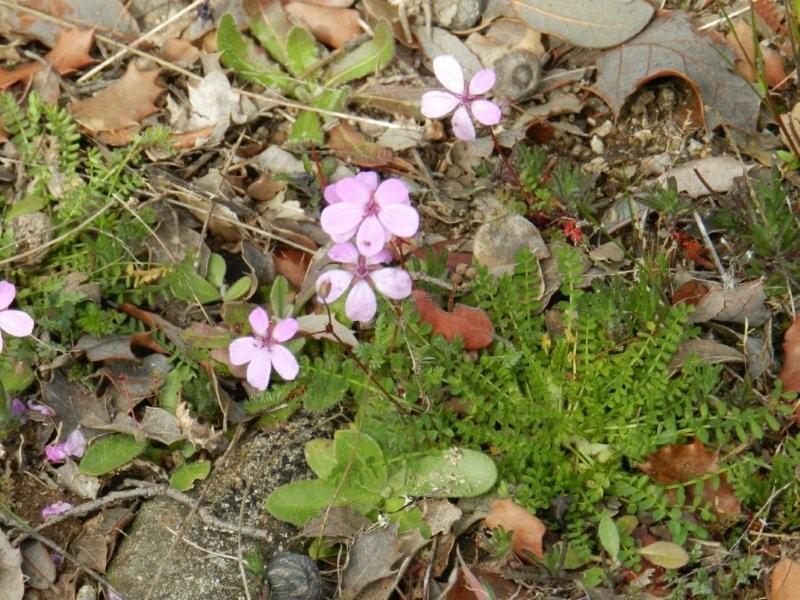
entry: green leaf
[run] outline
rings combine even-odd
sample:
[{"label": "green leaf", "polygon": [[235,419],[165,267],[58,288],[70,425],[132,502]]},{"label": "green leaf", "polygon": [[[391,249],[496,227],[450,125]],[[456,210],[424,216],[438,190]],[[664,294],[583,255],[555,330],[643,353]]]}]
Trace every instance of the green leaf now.
[{"label": "green leaf", "polygon": [[180,364],[168,372],[164,383],[159,394],[159,405],[170,413],[175,414],[183,384],[193,377],[193,373],[191,367],[187,364]]},{"label": "green leaf", "polygon": [[675,543],[663,541],[658,541],[639,549],[639,553],[653,564],[660,566],[666,569],[679,569],[689,563],[689,555],[682,547]]},{"label": "green leaf", "polygon": [[316,145],[322,145],[324,142],[324,134],[321,125],[319,116],[317,113],[309,111],[303,111],[298,114],[297,118],[293,124],[288,137],[288,141],[294,143],[310,143]]},{"label": "green leaf", "polygon": [[337,500],[361,512],[366,513],[380,506],[383,499],[382,493],[387,490],[387,468],[382,450],[376,441],[367,434],[353,430],[338,430],[334,436],[334,452],[336,459],[336,466],[329,477],[332,483],[341,484]]},{"label": "green leaf", "polygon": [[215,252],[210,255],[208,266],[206,279],[213,285],[218,288],[221,288],[224,284],[224,280],[227,269],[226,263],[223,257]]},{"label": "green leaf", "polygon": [[256,3],[259,15],[250,20],[249,25],[250,31],[263,47],[269,52],[271,56],[285,67],[289,68],[291,64],[288,51],[288,36],[292,27],[290,22],[281,2],[273,1]]},{"label": "green leaf", "polygon": [[239,299],[246,295],[250,291],[252,284],[252,279],[248,276],[243,276],[227,289],[223,296],[223,301],[234,301]]},{"label": "green leaf", "polygon": [[[21,392],[28,388],[35,380],[35,374],[31,367],[25,362],[10,357],[6,360],[0,360],[0,382],[7,393],[17,392]],[[0,395],[0,403],[4,399]]]},{"label": "green leaf", "polygon": [[333,503],[335,486],[324,480],[307,480],[305,481],[296,481],[282,486],[273,491],[266,500],[266,510],[276,518],[290,523],[298,527],[305,525],[310,519],[319,514],[321,510]]},{"label": "green leaf", "polygon": [[88,448],[79,465],[79,470],[86,475],[98,476],[111,472],[129,463],[147,449],[147,442],[139,442],[131,436],[120,434],[114,434],[99,439]]},{"label": "green leaf", "polygon": [[246,80],[260,84],[266,87],[278,88],[285,92],[291,89],[295,84],[288,75],[272,62],[247,38],[241,35],[231,15],[225,15],[220,22],[217,34],[218,47],[221,54],[221,62]]},{"label": "green leaf", "polygon": [[352,51],[346,54],[332,64],[328,72],[327,87],[334,87],[366,76],[377,72],[388,64],[394,56],[395,50],[394,35],[392,27],[387,20],[382,20],[375,26],[373,38]]},{"label": "green leaf", "polygon": [[334,471],[337,463],[332,440],[320,439],[313,439],[305,444],[304,449],[304,455],[309,466],[316,475],[322,479],[328,479]]},{"label": "green leaf", "polygon": [[210,472],[211,466],[211,462],[207,460],[203,460],[195,462],[186,463],[177,468],[170,478],[170,485],[177,490],[184,492],[191,489],[196,481],[205,479]]},{"label": "green leaf", "polygon": [[35,213],[42,210],[46,205],[48,196],[43,190],[42,192],[30,195],[17,202],[13,203],[4,216],[3,221],[7,224],[16,217]]},{"label": "green leaf", "polygon": [[172,292],[177,299],[192,303],[197,302],[204,304],[217,301],[221,298],[219,292],[212,284],[194,271],[180,270],[172,282],[171,288]]},{"label": "green leaf", "polygon": [[334,89],[326,89],[311,99],[311,105],[317,108],[333,111],[339,111],[344,108],[352,90],[347,86],[342,86]]},{"label": "green leaf", "polygon": [[598,537],[603,547],[613,560],[617,560],[620,548],[620,539],[619,532],[615,523],[607,513],[604,513],[600,520],[598,528]]},{"label": "green leaf", "polygon": [[318,48],[315,39],[311,33],[303,27],[295,26],[289,33],[287,41],[287,47],[288,63],[287,67],[292,74],[298,77],[302,75],[307,76],[309,70],[317,62]]},{"label": "green leaf", "polygon": [[289,294],[289,282],[282,276],[277,276],[273,282],[270,292],[270,306],[272,310],[272,314],[277,318],[285,318],[291,316],[291,307],[288,302]]},{"label": "green leaf", "polygon": [[468,449],[452,448],[431,455],[405,460],[403,468],[393,474],[390,482],[393,488],[398,494],[429,497],[467,497],[481,495],[492,488],[497,478],[497,469],[491,458],[480,452]]}]

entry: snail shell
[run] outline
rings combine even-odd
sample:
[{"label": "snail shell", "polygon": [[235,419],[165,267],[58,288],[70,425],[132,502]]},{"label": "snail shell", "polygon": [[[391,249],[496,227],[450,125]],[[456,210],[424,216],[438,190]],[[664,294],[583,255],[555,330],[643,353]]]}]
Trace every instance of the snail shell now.
[{"label": "snail shell", "polygon": [[541,65],[540,59],[532,53],[526,50],[517,48],[495,60],[493,66],[496,72],[498,83],[496,93],[507,97],[513,101],[523,100],[533,95],[540,81]]},{"label": "snail shell", "polygon": [[270,588],[270,600],[323,600],[322,581],[316,563],[307,556],[295,553],[282,553],[275,556],[268,564],[266,570],[266,575]]}]

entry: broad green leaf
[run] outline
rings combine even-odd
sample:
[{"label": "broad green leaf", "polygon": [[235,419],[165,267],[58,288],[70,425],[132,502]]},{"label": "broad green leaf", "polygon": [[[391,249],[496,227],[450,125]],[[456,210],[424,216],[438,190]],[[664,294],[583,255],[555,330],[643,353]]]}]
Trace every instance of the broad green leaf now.
[{"label": "broad green leaf", "polygon": [[114,434],[102,438],[91,444],[80,462],[79,469],[84,474],[98,476],[111,472],[129,463],[147,449],[147,442],[139,442],[131,436],[122,434]]},{"label": "broad green leaf", "polygon": [[321,127],[320,119],[317,113],[309,111],[301,111],[293,124],[288,137],[288,141],[294,143],[310,143],[316,145],[322,145],[324,141],[324,133]]},{"label": "broad green leaf", "polygon": [[266,87],[277,88],[288,92],[295,84],[289,76],[267,58],[265,54],[256,47],[254,43],[240,33],[231,15],[225,15],[220,22],[217,34],[218,47],[221,54],[221,62],[246,80],[260,84]]},{"label": "broad green leaf", "polygon": [[205,479],[210,472],[211,466],[211,462],[207,460],[203,460],[195,462],[186,463],[177,468],[170,478],[170,485],[177,490],[185,492],[191,489],[196,481]]},{"label": "broad green leaf", "polygon": [[167,375],[164,383],[159,394],[159,405],[174,415],[179,401],[182,388],[184,383],[193,377],[193,373],[191,367],[187,364],[180,364],[171,370]]},{"label": "broad green leaf", "polygon": [[206,279],[213,285],[218,288],[223,287],[227,266],[225,260],[222,256],[216,253],[212,253],[210,256],[208,266]]},{"label": "broad green leaf", "polygon": [[281,2],[275,0],[250,3],[254,6],[256,13],[250,21],[249,26],[250,31],[259,42],[270,54],[273,58],[287,68],[291,65],[288,49],[288,37],[292,26]]},{"label": "broad green leaf", "polygon": [[320,93],[311,99],[311,105],[318,108],[333,111],[339,111],[344,108],[351,92],[350,88],[346,86],[341,86],[337,88],[324,90]]},{"label": "broad green leaf", "polygon": [[[35,375],[31,367],[26,363],[20,360],[16,360],[11,356],[6,360],[0,360],[0,382],[7,393],[21,392],[28,388],[35,380]],[[0,395],[0,403],[4,400]]]},{"label": "broad green leaf", "polygon": [[620,539],[619,532],[615,523],[607,513],[604,513],[600,520],[598,528],[598,537],[603,547],[612,559],[616,560],[619,554],[620,546]]},{"label": "broad green leaf", "polygon": [[327,87],[334,87],[366,76],[377,72],[388,64],[394,56],[395,49],[394,34],[392,27],[387,20],[382,20],[375,26],[373,38],[352,51],[346,54],[332,64],[328,72],[328,77],[326,83]]},{"label": "broad green leaf", "polygon": [[322,439],[313,439],[305,444],[304,449],[304,455],[309,466],[316,475],[322,479],[328,479],[333,472],[336,466],[336,457],[333,450],[333,444],[332,440]]},{"label": "broad green leaf", "polygon": [[290,523],[298,527],[305,525],[310,519],[319,514],[321,510],[333,503],[335,486],[324,480],[307,480],[305,481],[296,481],[282,486],[273,491],[266,500],[266,510],[276,518]]},{"label": "broad green leaf", "polygon": [[318,48],[315,39],[311,33],[303,27],[294,26],[288,35],[287,44],[288,63],[287,67],[292,74],[298,77],[302,75],[308,76],[308,72],[317,62]]},{"label": "broad green leaf", "polygon": [[497,469],[491,458],[480,452],[468,449],[450,448],[431,455],[406,460],[403,467],[393,475],[389,483],[397,494],[430,497],[467,497],[481,495],[492,488],[497,478]]},{"label": "broad green leaf", "polygon": [[341,485],[336,500],[349,505],[359,512],[366,513],[380,506],[383,500],[383,493],[387,490],[388,474],[383,452],[377,442],[367,434],[352,430],[338,430],[334,437],[334,451],[336,458],[336,466],[330,477],[330,481]]},{"label": "broad green leaf", "polygon": [[[244,326],[249,327],[248,318],[250,314],[257,305],[245,302],[235,302],[225,302],[220,311],[220,315],[225,323],[230,326]],[[270,314],[278,314],[274,312]]]},{"label": "broad green leaf", "polygon": [[243,276],[232,285],[226,291],[223,295],[223,301],[234,301],[239,299],[246,295],[250,291],[252,284],[252,279],[248,276]]},{"label": "broad green leaf", "polygon": [[653,564],[660,566],[666,569],[679,569],[689,563],[689,554],[680,546],[672,542],[658,541],[639,549],[639,553]]},{"label": "broad green leaf", "polygon": [[5,223],[10,223],[11,220],[22,215],[32,214],[42,210],[46,205],[47,194],[43,193],[33,194],[28,196],[10,206],[3,219]]},{"label": "broad green leaf", "polygon": [[172,293],[180,300],[188,302],[198,302],[202,304],[218,301],[220,297],[219,291],[212,284],[197,273],[192,271],[178,273],[171,286]]}]

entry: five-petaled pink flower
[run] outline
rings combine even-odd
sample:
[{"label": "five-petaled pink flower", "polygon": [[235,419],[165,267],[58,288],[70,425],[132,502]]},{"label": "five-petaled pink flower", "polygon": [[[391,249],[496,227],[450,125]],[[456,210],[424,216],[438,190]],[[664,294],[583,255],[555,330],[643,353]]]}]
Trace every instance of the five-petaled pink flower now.
[{"label": "five-petaled pink flower", "polygon": [[56,464],[64,463],[69,457],[73,457],[77,458],[83,456],[86,448],[86,440],[82,433],[79,429],[75,429],[70,434],[64,443],[56,444],[50,444],[45,447],[45,455],[50,462]]},{"label": "five-petaled pink flower", "polygon": [[345,313],[352,321],[369,322],[374,316],[377,309],[377,302],[373,287],[390,299],[399,300],[406,298],[411,294],[412,282],[410,275],[401,268],[382,267],[381,263],[389,262],[392,258],[390,253],[385,249],[371,256],[362,256],[352,243],[341,243],[333,246],[327,254],[331,259],[342,264],[344,268],[325,271],[317,280],[316,285],[318,300],[327,304],[334,302],[350,288],[349,294],[345,302]]},{"label": "five-petaled pink flower", "polygon": [[74,507],[71,503],[62,501],[58,501],[43,508],[41,512],[42,519],[48,519],[68,511]]},{"label": "five-petaled pink flower", "polygon": [[[8,309],[16,295],[16,289],[14,285],[7,281],[0,281],[0,332],[4,332],[16,337],[23,337],[31,334],[34,327],[34,321],[28,314],[22,311]],[[0,336],[0,352],[3,348],[3,341],[1,333]]]},{"label": "five-petaled pink flower", "polygon": [[352,177],[347,177],[327,187],[323,193],[329,204],[321,213],[320,221],[322,228],[336,243],[348,242],[355,234],[357,248],[365,256],[374,256],[383,250],[388,239],[393,235],[400,237],[411,237],[416,233],[419,226],[419,214],[410,204],[408,189],[401,180],[394,178],[388,179],[379,184],[376,172],[364,172]]},{"label": "five-petaled pink flower", "polygon": [[424,94],[421,101],[421,113],[430,118],[440,118],[454,111],[452,119],[453,132],[460,140],[474,140],[476,135],[472,117],[485,126],[493,126],[500,122],[502,114],[499,107],[494,103],[484,98],[485,94],[495,85],[496,77],[494,70],[486,69],[478,71],[466,85],[462,68],[454,57],[447,55],[440,55],[433,60],[433,69],[437,78],[447,91],[429,91]]},{"label": "five-petaled pink flower", "polygon": [[249,319],[253,335],[236,339],[228,346],[231,364],[237,366],[248,364],[246,375],[248,383],[261,392],[268,387],[273,366],[284,380],[292,380],[298,375],[299,367],[296,357],[281,343],[288,341],[295,335],[299,328],[298,322],[293,318],[282,319],[271,325],[268,313],[259,307],[250,312]]}]

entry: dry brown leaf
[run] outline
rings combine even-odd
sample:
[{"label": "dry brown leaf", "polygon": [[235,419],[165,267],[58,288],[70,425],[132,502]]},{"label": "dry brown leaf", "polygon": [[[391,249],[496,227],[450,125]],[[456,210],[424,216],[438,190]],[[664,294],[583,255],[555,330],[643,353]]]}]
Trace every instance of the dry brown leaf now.
[{"label": "dry brown leaf", "polygon": [[[784,353],[784,363],[778,377],[783,383],[783,390],[787,392],[800,392],[800,317],[796,317],[792,324],[787,330],[784,335],[783,347]],[[795,420],[800,424],[800,407],[795,414]]]},{"label": "dry brown leaf", "polygon": [[547,528],[543,522],[526,509],[516,504],[510,498],[493,501],[490,512],[484,519],[485,527],[492,528],[501,527],[505,530],[512,532],[511,542],[513,551],[522,559],[531,563],[530,553],[539,558],[544,556],[542,540]]},{"label": "dry brown leaf", "polygon": [[[720,469],[718,465],[719,451],[709,452],[698,439],[689,444],[668,446],[660,449],[649,457],[646,462],[639,465],[641,470],[663,484],[668,485],[690,482],[714,473],[718,473]],[[741,513],[741,506],[724,474],[719,476],[717,488],[711,479],[705,479],[703,487],[703,500],[709,504],[718,518],[735,519]],[[694,486],[690,485],[685,488],[688,505],[694,494]],[[671,490],[669,495],[673,497],[675,492]]]},{"label": "dry brown leaf", "polygon": [[800,563],[788,558],[783,558],[774,566],[770,578],[770,600],[800,600]]},{"label": "dry brown leaf", "polygon": [[135,62],[131,62],[126,72],[122,77],[89,98],[73,101],[68,108],[71,114],[88,133],[102,142],[114,146],[120,146],[128,144],[139,130],[142,119],[160,110],[153,104],[164,90],[157,82],[160,70],[142,71],[136,66]]},{"label": "dry brown leaf", "polygon": [[201,51],[188,40],[181,38],[169,38],[163,45],[161,51],[161,57],[172,63],[182,67],[188,67],[195,63],[200,57]]},{"label": "dry brown leaf", "polygon": [[4,531],[0,529],[0,600],[22,600],[24,593],[24,578],[21,566],[22,564],[22,557],[19,549],[11,545]]},{"label": "dry brown leaf", "polygon": [[177,406],[175,414],[179,428],[187,440],[199,447],[205,449],[214,454],[222,451],[225,447],[227,443],[222,431],[217,432],[213,427],[201,423],[191,415],[191,411],[186,402],[180,401]]},{"label": "dry brown leaf", "polygon": [[81,563],[101,573],[105,572],[107,564],[113,552],[119,537],[135,515],[130,509],[123,507],[108,508],[86,522],[82,532],[74,542],[73,547]]},{"label": "dry brown leaf", "polygon": [[692,304],[696,307],[694,311],[690,316],[690,323],[703,323],[711,320],[727,322],[742,323],[746,322],[750,325],[761,325],[769,315],[764,303],[766,298],[763,288],[763,279],[740,283],[732,287],[727,287],[721,284],[709,281],[700,282],[692,279],[682,284],[672,295],[672,303],[677,304],[681,302]]},{"label": "dry brown leaf", "polygon": [[734,348],[721,343],[706,339],[695,339],[682,342],[673,356],[668,366],[668,371],[670,376],[680,370],[690,356],[696,356],[705,364],[736,363],[745,363],[745,358],[744,354]]},{"label": "dry brown leaf", "polygon": [[414,290],[413,297],[417,310],[423,322],[429,323],[433,328],[433,332],[440,335],[451,341],[457,338],[461,338],[465,350],[477,350],[487,347],[493,341],[494,333],[494,327],[485,311],[460,304],[456,305],[451,313],[446,311],[433,301],[429,294],[421,290]]},{"label": "dry brown leaf", "polygon": [[688,83],[695,95],[697,119],[710,131],[722,124],[747,132],[755,131],[761,100],[748,83],[730,69],[734,57],[727,48],[719,45],[710,37],[695,30],[686,14],[677,12],[660,16],[644,31],[628,42],[605,53],[597,62],[598,77],[594,90],[610,107],[615,115],[619,114],[628,97],[644,84],[654,79],[664,77],[679,77]]},{"label": "dry brown leaf", "polygon": [[366,168],[372,168],[393,169],[398,171],[407,172],[413,171],[412,165],[400,158],[396,157],[392,151],[369,141],[351,125],[342,123],[328,132],[328,144],[337,156],[358,166]]},{"label": "dry brown leaf", "polygon": [[301,24],[308,28],[318,41],[334,48],[340,48],[347,42],[356,38],[361,35],[360,16],[357,10],[348,8],[332,7],[300,2],[291,2],[285,6],[285,10]]},{"label": "dry brown leaf", "polygon": [[[66,75],[96,61],[88,54],[94,42],[94,29],[82,30],[74,28],[65,31],[60,34],[54,47],[44,55],[43,59],[52,66],[53,70],[60,75]],[[20,65],[11,71],[0,69],[0,91],[18,83],[25,83],[45,66],[37,60]]]},{"label": "dry brown leaf", "polygon": [[782,35],[787,33],[787,29],[783,23],[783,16],[782,11],[775,2],[774,0],[757,0],[751,4],[753,12],[774,32]]}]

